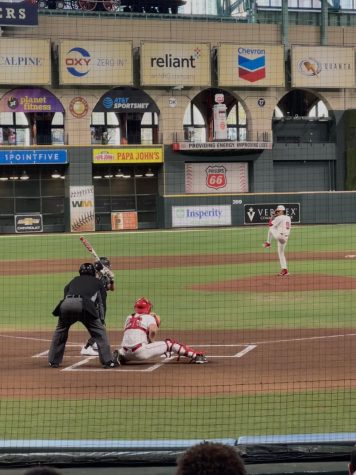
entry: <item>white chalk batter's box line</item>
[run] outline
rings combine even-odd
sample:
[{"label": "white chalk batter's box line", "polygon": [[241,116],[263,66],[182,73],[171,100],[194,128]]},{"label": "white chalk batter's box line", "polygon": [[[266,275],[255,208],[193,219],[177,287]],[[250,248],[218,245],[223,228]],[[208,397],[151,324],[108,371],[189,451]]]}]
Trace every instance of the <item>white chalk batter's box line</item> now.
[{"label": "white chalk batter's box line", "polygon": [[[226,347],[243,347],[245,348],[238,353],[231,356],[223,356],[219,355],[215,356],[209,355],[208,357],[216,359],[217,358],[232,358],[241,357],[258,346],[263,345],[274,345],[282,343],[294,343],[296,342],[335,339],[350,337],[355,337],[356,333],[344,333],[342,334],[322,335],[308,336],[295,338],[291,338],[264,340],[243,344],[213,344],[195,345],[195,347],[211,347],[219,348]],[[50,342],[51,340],[43,338],[23,336],[4,334],[0,334],[0,338],[10,339],[31,340],[40,342]],[[135,372],[133,371],[142,372],[153,371],[165,363],[157,363],[145,369],[131,369],[120,367],[119,370],[122,371]],[[60,369],[63,371],[109,371],[104,369],[75,369],[78,365],[78,363],[67,368]],[[31,357],[35,358],[47,357],[48,350]],[[81,348],[82,344],[74,344],[68,343],[67,347]],[[97,355],[83,360],[83,364],[93,358],[97,358]]]},{"label": "white chalk batter's box line", "polygon": [[[208,358],[240,358],[257,347],[257,345],[218,345],[216,344],[212,345],[206,344],[208,345],[195,345],[196,348],[201,347],[240,347],[244,347],[244,349],[233,355],[207,355]],[[90,356],[83,358],[83,356],[78,356],[78,358],[82,358],[78,362],[64,368],[60,369],[60,371],[67,371],[106,372],[111,370],[101,368],[83,368],[82,366],[89,362],[90,360],[97,359],[97,356]],[[151,364],[149,367],[142,369],[138,369],[139,365],[130,365],[117,367],[120,372],[152,372],[158,369],[167,363],[177,358],[176,355],[169,358],[165,358],[164,361]],[[46,358],[48,354],[48,350],[45,351],[32,356],[32,358]],[[82,347],[79,345],[68,344],[67,346],[76,347]]]}]

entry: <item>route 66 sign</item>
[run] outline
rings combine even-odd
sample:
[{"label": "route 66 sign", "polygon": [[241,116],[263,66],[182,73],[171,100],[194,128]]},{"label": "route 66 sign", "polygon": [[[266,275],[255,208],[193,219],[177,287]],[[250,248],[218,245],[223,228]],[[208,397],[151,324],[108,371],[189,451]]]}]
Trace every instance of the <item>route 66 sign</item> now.
[{"label": "route 66 sign", "polygon": [[218,166],[211,166],[207,167],[206,172],[206,183],[207,187],[216,189],[223,188],[226,186],[227,182],[226,172],[226,168],[222,165]]}]

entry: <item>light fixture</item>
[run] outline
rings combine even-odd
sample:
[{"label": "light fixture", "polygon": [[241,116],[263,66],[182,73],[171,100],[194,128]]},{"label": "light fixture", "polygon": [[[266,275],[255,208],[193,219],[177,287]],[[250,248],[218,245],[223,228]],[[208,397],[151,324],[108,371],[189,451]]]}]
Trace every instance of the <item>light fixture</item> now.
[{"label": "light fixture", "polygon": [[121,169],[118,169],[116,173],[115,172],[115,177],[118,178],[124,177],[123,176]]},{"label": "light fixture", "polygon": [[113,178],[113,175],[111,174],[107,174],[103,176],[105,177],[104,178],[108,179]]},{"label": "light fixture", "polygon": [[0,177],[0,181],[8,181],[8,176],[7,176],[4,174],[3,173]]},{"label": "light fixture", "polygon": [[139,172],[136,172],[135,174],[135,178],[139,178],[143,177],[143,173]]},{"label": "light fixture", "polygon": [[11,180],[17,180],[20,178],[17,176],[13,175],[8,178]]},{"label": "light fixture", "polygon": [[94,174],[93,179],[98,180],[98,179],[102,179],[102,176],[100,175],[95,175]]},{"label": "light fixture", "polygon": [[124,173],[122,177],[126,179],[132,178],[130,177],[132,176],[128,173],[125,173],[125,175]]},{"label": "light fixture", "polygon": [[29,179],[30,178],[26,171],[24,170],[21,175],[20,178],[20,180],[25,181]]},{"label": "light fixture", "polygon": [[145,174],[145,177],[154,177],[154,174],[150,168],[149,168]]},{"label": "light fixture", "polygon": [[52,178],[56,179],[61,177],[61,174],[56,170],[54,170],[54,171],[51,175]]}]

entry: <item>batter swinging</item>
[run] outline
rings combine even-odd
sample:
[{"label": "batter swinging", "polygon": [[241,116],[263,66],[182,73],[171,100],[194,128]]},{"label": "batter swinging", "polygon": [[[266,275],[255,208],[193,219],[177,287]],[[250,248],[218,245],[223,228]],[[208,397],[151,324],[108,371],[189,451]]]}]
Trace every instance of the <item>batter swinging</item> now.
[{"label": "batter swinging", "polygon": [[190,362],[198,364],[207,363],[207,359],[204,354],[174,340],[168,339],[161,341],[155,341],[160,323],[160,317],[151,311],[152,307],[152,303],[147,299],[143,297],[137,300],[134,305],[134,313],[127,317],[124,326],[124,334],[120,349],[115,352],[120,364],[124,364],[130,361],[135,362],[140,362],[162,356],[170,357],[172,354],[177,355],[178,359],[181,357],[189,358]]},{"label": "batter swinging", "polygon": [[270,248],[272,237],[277,241],[277,247],[278,253],[281,269],[279,276],[289,276],[285,254],[285,249],[289,236],[291,228],[291,218],[285,214],[286,210],[283,205],[278,205],[271,218],[269,221],[269,230],[266,242],[262,245],[266,248]]}]

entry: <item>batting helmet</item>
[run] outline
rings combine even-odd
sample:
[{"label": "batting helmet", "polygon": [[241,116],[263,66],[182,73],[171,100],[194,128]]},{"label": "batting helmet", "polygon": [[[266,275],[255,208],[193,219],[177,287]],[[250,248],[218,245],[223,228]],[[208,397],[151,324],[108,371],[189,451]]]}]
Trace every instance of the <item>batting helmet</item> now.
[{"label": "batting helmet", "polygon": [[111,267],[111,263],[109,259],[106,257],[99,257],[100,262],[106,267],[110,268]]},{"label": "batting helmet", "polygon": [[139,314],[145,314],[150,313],[152,308],[152,304],[149,300],[144,297],[141,297],[135,302],[134,307],[135,312]]},{"label": "batting helmet", "polygon": [[82,275],[88,275],[95,276],[95,268],[93,264],[91,263],[82,263],[79,269],[79,274]]},{"label": "batting helmet", "polygon": [[276,211],[285,211],[286,210],[284,206],[282,205],[278,205],[276,209]]}]

